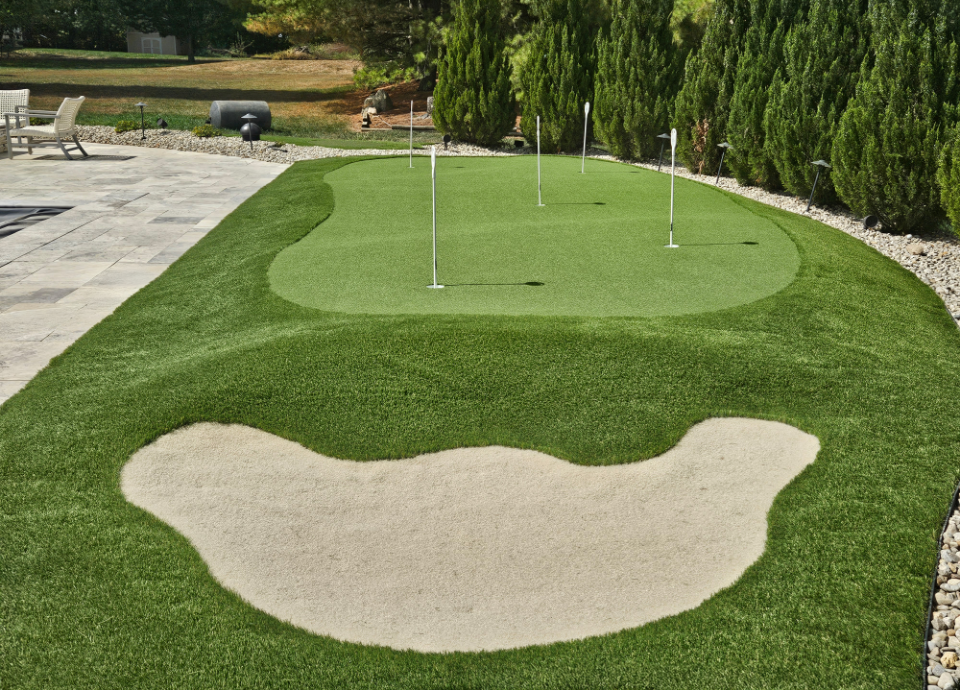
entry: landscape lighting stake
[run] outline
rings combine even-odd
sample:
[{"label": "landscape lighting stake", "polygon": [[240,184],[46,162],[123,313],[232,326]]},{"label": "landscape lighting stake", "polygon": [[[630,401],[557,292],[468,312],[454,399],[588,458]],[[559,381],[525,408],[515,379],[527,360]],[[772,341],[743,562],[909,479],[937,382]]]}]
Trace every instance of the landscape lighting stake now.
[{"label": "landscape lighting stake", "polygon": [[726,151],[730,148],[732,148],[728,142],[723,142],[717,146],[723,149],[723,150],[715,184],[719,185],[720,176],[725,155]]},{"label": "landscape lighting stake", "polygon": [[674,244],[673,237],[674,211],[674,195],[675,173],[675,155],[677,140],[677,129],[672,129],[670,133],[672,157],[671,180],[671,195],[670,218],[670,241],[666,248],[678,248],[679,245]]},{"label": "landscape lighting stake", "polygon": [[585,106],[585,119],[584,130],[583,149],[582,166],[581,173],[584,174],[585,159],[585,155],[587,139],[587,130],[590,108],[590,103],[586,101]]},{"label": "landscape lighting stake", "polygon": [[142,134],[141,141],[146,140],[145,133],[144,110],[146,103],[142,102],[138,102],[135,106],[140,108],[141,114],[141,122]]},{"label": "landscape lighting stake", "polygon": [[670,133],[663,133],[665,134],[658,135],[657,138],[660,138],[662,141],[658,165],[658,172],[662,171],[661,170],[663,153],[666,142],[670,139]]},{"label": "landscape lighting stake", "polygon": [[537,156],[538,178],[538,206],[543,206],[542,201],[541,173],[540,154],[540,117],[538,114],[537,119]]},{"label": "landscape lighting stake", "polygon": [[831,166],[827,162],[821,159],[810,163],[813,165],[818,166],[818,168],[811,193],[805,213],[810,211],[812,201],[821,170],[825,168],[830,170]]},{"label": "landscape lighting stake", "polygon": [[434,288],[442,288],[445,286],[437,284],[437,255],[436,232],[436,146],[431,146],[431,168],[433,196],[433,284],[427,287]]},{"label": "landscape lighting stake", "polygon": [[414,105],[411,99],[410,106],[410,137],[409,160],[409,166],[411,169],[413,168],[412,159],[413,129],[413,109]]},{"label": "landscape lighting stake", "polygon": [[260,127],[253,122],[258,118],[254,115],[249,113],[240,118],[246,122],[241,128],[242,139],[250,138],[249,139],[251,150],[253,150],[253,142],[255,137],[259,140]]}]

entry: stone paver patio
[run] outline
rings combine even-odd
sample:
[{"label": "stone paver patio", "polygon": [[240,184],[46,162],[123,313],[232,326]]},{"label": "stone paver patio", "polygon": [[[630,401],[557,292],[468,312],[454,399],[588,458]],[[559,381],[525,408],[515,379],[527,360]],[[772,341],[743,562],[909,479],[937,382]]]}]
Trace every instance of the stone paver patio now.
[{"label": "stone paver patio", "polygon": [[0,205],[73,206],[60,215],[0,239],[0,404],[13,395],[53,358],[142,287],[148,284],[235,208],[286,169],[286,165],[232,157],[156,149],[84,144],[92,158],[84,160],[44,159],[53,149],[35,149],[35,157],[0,158]]}]

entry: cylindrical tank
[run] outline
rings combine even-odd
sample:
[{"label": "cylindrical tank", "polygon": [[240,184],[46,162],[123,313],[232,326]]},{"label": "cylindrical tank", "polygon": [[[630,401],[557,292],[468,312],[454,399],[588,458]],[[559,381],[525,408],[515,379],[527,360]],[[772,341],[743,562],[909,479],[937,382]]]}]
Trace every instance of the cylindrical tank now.
[{"label": "cylindrical tank", "polygon": [[241,119],[243,115],[252,114],[257,116],[256,124],[263,130],[269,130],[271,123],[271,114],[269,104],[264,101],[213,101],[210,110],[210,123],[214,128],[239,130],[245,121]]}]

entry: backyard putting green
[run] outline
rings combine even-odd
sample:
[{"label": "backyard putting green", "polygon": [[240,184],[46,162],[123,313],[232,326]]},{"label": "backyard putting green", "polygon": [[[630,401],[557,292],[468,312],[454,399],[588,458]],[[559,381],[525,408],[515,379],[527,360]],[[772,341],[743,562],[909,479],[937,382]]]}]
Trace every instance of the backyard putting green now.
[{"label": "backyard putting green", "polygon": [[711,187],[678,179],[675,230],[681,249],[668,249],[670,185],[668,176],[622,164],[590,160],[587,174],[580,174],[580,160],[568,157],[543,157],[544,207],[537,207],[536,158],[438,158],[438,258],[440,291],[424,289],[432,280],[432,234],[430,161],[418,156],[411,170],[406,158],[371,160],[342,168],[326,176],[336,200],[333,215],[304,239],[280,253],[269,272],[276,293],[298,304],[322,310],[378,314],[472,314],[582,316],[659,316],[712,311],[750,302],[778,292],[794,278],[800,259],[790,238],[774,223]]},{"label": "backyard putting green", "polygon": [[[792,281],[769,297],[718,311],[655,317],[520,316],[452,314],[356,314],[307,308],[277,296],[267,273],[278,254],[316,230],[340,202],[323,177],[352,163],[342,159],[298,163],[242,205],[158,278],[93,328],[0,408],[0,677],[5,688],[429,688],[644,688],[649,690],[798,688],[897,690],[919,683],[926,608],[938,530],[957,481],[960,456],[960,335],[941,302],[919,279],[855,239],[812,220],[741,199],[734,202],[789,236],[801,261]],[[777,495],[768,515],[766,550],[738,581],[694,609],[628,630],[581,640],[488,653],[426,654],[344,642],[298,629],[255,609],[216,583],[199,555],[182,535],[122,498],[119,473],[135,451],[176,428],[203,421],[249,425],[331,457],[359,460],[409,457],[453,448],[496,445],[537,450],[583,466],[633,462],[667,451],[696,423],[711,417],[740,417],[785,422],[819,439],[818,458]],[[684,541],[685,579],[714,566]]]}]

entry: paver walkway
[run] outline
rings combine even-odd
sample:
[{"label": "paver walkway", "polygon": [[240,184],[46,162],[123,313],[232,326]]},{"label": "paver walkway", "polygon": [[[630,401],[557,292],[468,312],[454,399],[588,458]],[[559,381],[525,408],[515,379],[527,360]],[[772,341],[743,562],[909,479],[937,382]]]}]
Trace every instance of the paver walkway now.
[{"label": "paver walkway", "polygon": [[52,149],[35,149],[35,157],[0,158],[0,205],[29,206],[55,205],[73,207],[60,215],[0,239],[0,404],[19,390],[54,357],[160,273],[246,199],[285,170],[286,165],[232,157],[154,149],[85,144],[90,160],[39,159],[52,153]]}]

